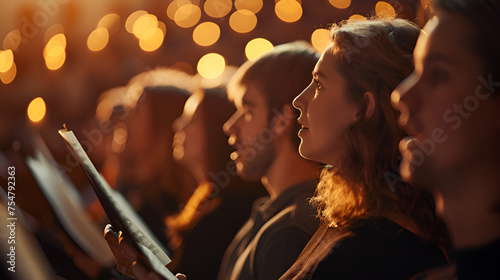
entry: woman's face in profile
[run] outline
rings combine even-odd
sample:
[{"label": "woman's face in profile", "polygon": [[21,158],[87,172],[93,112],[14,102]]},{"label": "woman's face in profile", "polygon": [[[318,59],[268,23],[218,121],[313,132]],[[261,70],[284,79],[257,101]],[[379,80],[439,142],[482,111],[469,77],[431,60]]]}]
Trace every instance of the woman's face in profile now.
[{"label": "woman's face in profile", "polygon": [[173,151],[173,156],[176,161],[185,166],[191,167],[205,161],[208,153],[206,145],[207,145],[207,133],[203,117],[203,111],[201,108],[200,103],[202,102],[203,96],[201,95],[193,94],[186,102],[183,113],[180,117],[175,120],[172,125],[174,133],[172,145]]},{"label": "woman's face in profile", "polygon": [[311,83],[293,102],[294,107],[300,110],[301,114],[298,120],[302,127],[298,134],[301,139],[299,151],[302,156],[309,159],[327,164],[334,165],[339,161],[343,144],[343,136],[347,128],[355,119],[357,111],[356,107],[346,99],[346,81],[340,73],[330,47],[322,55],[313,71],[313,79]]},{"label": "woman's face in profile", "polygon": [[433,185],[440,180],[451,180],[458,174],[464,173],[472,164],[489,162],[497,156],[493,151],[498,151],[499,135],[498,121],[500,117],[498,103],[491,98],[491,93],[487,87],[488,73],[484,73],[481,61],[473,47],[475,29],[468,21],[458,14],[443,14],[438,21],[428,23],[418,40],[414,53],[415,71],[397,87],[392,96],[393,106],[401,111],[400,126],[413,138],[401,140],[400,147],[403,158],[401,173],[405,180]]}]

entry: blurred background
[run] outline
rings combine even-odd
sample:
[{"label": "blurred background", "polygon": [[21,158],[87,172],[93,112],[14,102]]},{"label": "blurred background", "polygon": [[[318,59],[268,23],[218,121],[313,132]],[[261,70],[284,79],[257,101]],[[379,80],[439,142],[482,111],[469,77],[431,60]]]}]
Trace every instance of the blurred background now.
[{"label": "blurred background", "polygon": [[[42,149],[56,174],[64,174],[81,194],[84,207],[95,223],[99,236],[106,222],[103,212],[85,178],[57,132],[64,124],[76,134],[90,158],[111,186],[123,191],[136,211],[152,205],[145,213],[161,213],[155,223],[183,209],[195,192],[196,182],[180,167],[172,163],[172,121],[181,114],[187,96],[180,94],[175,102],[171,92],[168,98],[159,97],[151,90],[149,99],[136,109],[136,105],[148,86],[171,86],[191,94],[195,88],[214,88],[224,86],[237,67],[247,60],[251,60],[281,44],[297,40],[308,41],[321,53],[329,43],[328,27],[343,20],[363,20],[370,16],[407,18],[422,27],[432,14],[427,0],[205,0],[0,0],[0,179],[0,184],[6,191],[8,166],[16,166],[16,202],[25,212],[29,231],[36,232],[36,237],[57,275],[72,279],[111,279],[109,273],[103,276],[101,272],[113,265],[112,259],[96,262],[82,247],[74,244],[52,203],[46,200],[24,159]],[[253,187],[248,188],[248,211],[254,198],[265,193],[260,185],[258,191]],[[185,238],[184,232],[173,232],[164,243],[175,249],[180,245],[171,245],[177,233]],[[159,199],[158,192],[165,194],[169,199]],[[188,222],[179,231],[194,225]],[[242,215],[241,223],[247,218],[247,213]],[[164,227],[157,230],[164,235]],[[34,249],[28,245],[30,255]]]}]

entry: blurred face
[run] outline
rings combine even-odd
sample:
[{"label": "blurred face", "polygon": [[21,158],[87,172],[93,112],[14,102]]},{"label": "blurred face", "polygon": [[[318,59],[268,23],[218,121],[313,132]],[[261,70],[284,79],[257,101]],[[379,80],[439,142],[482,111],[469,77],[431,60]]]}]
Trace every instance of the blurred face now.
[{"label": "blurred face", "polygon": [[442,182],[451,182],[458,176],[467,172],[474,163],[485,163],[498,161],[499,125],[499,109],[498,98],[492,97],[491,89],[499,86],[498,81],[493,81],[484,72],[478,56],[470,46],[474,31],[470,24],[460,16],[447,14],[441,17],[439,23],[435,21],[428,24],[420,36],[414,53],[415,71],[397,87],[392,96],[393,106],[401,111],[400,126],[412,137],[404,139],[399,143],[403,159],[400,172],[405,180],[440,187]]},{"label": "blurred face", "polygon": [[200,105],[203,98],[203,94],[193,94],[186,102],[184,109],[183,114],[173,122],[172,126],[175,133],[173,139],[172,145],[173,151],[173,156],[176,161],[189,169],[202,163],[207,162],[208,157],[206,144],[207,142],[207,133],[204,121],[202,117]]},{"label": "blurred face", "polygon": [[344,78],[340,74],[337,69],[333,54],[332,55],[329,47],[322,55],[313,72],[313,79],[311,83],[293,102],[294,107],[300,110],[301,114],[298,120],[302,127],[298,134],[301,139],[299,151],[303,157],[316,161],[332,165],[337,164],[341,155],[343,136],[347,128],[355,119],[357,108],[349,103],[345,97],[346,91],[346,83]]},{"label": "blurred face", "polygon": [[231,154],[231,159],[235,161],[237,169],[238,175],[243,178],[249,180],[257,180],[263,177],[274,160],[275,152],[273,145],[273,134],[269,127],[269,110],[265,99],[256,87],[249,86],[248,88],[242,87],[235,96],[234,102],[237,110],[224,125],[224,132],[229,136],[228,143],[237,150]]}]

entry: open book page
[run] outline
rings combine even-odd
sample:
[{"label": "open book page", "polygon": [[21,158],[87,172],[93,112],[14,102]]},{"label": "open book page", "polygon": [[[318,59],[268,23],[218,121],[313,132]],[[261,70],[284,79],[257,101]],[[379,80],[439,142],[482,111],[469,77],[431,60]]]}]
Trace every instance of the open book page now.
[{"label": "open book page", "polygon": [[105,211],[114,227],[122,231],[137,243],[131,244],[139,253],[143,253],[143,256],[153,270],[160,274],[165,278],[174,280],[178,279],[164,266],[172,261],[167,255],[151,237],[145,233],[148,232],[139,228],[126,214],[119,203],[114,197],[110,187],[98,172],[83,149],[73,132],[65,129],[59,130],[59,134],[62,136],[71,152],[79,164],[91,183]]},{"label": "open book page", "polygon": [[102,237],[102,231],[88,216],[80,195],[73,184],[53,167],[54,162],[50,162],[48,158],[39,150],[35,148],[34,157],[26,157],[26,163],[37,183],[53,209],[58,219],[68,234],[80,247],[86,253],[93,259],[106,268],[114,264],[114,259],[108,247],[106,242]]}]

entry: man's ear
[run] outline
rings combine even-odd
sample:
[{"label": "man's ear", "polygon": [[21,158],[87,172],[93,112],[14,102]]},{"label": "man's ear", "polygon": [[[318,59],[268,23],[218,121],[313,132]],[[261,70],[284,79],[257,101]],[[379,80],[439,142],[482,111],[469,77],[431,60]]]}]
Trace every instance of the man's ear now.
[{"label": "man's ear", "polygon": [[366,109],[364,118],[367,119],[371,118],[375,111],[376,105],[375,97],[373,93],[371,92],[365,92],[365,94],[363,96],[363,102],[365,103]]},{"label": "man's ear", "polygon": [[276,133],[280,134],[284,131],[288,130],[292,126],[294,121],[296,121],[296,112],[294,108],[293,108],[291,104],[285,104],[282,109],[282,111],[280,111],[275,109],[270,113],[273,114],[272,123],[272,130]]}]

